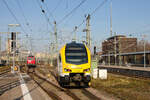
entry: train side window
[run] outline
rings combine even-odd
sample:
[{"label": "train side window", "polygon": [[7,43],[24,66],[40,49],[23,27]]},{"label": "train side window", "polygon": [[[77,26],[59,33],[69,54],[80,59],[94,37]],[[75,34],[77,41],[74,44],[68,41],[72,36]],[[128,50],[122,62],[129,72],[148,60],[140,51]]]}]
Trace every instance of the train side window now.
[{"label": "train side window", "polygon": [[61,57],[59,53],[59,60],[61,63]]}]

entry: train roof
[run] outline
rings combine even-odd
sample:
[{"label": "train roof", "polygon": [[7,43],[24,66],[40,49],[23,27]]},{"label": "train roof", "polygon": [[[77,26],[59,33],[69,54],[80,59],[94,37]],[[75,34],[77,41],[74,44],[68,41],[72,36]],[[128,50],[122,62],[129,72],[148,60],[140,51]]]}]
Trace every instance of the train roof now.
[{"label": "train roof", "polygon": [[60,52],[69,48],[85,48],[86,50],[86,48],[85,44],[81,43],[76,43],[74,40],[73,42],[67,43],[61,48],[59,52],[62,53]]},{"label": "train roof", "polygon": [[67,42],[66,47],[84,47],[86,46],[82,43],[70,42],[72,43],[68,43]]},{"label": "train roof", "polygon": [[29,55],[28,57],[35,57],[33,55]]}]

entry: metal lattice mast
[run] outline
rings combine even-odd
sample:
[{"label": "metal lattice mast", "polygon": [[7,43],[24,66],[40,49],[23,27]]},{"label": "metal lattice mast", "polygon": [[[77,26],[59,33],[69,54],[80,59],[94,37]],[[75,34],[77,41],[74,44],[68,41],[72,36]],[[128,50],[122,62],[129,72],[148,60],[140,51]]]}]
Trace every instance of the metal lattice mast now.
[{"label": "metal lattice mast", "polygon": [[89,13],[86,19],[86,43],[89,49],[90,49],[91,45],[90,36],[90,16]]},{"label": "metal lattice mast", "polygon": [[57,53],[58,50],[58,43],[57,32],[56,21],[54,21],[54,29],[55,41],[55,47]]},{"label": "metal lattice mast", "polygon": [[74,31],[74,36],[73,41],[77,41],[77,26],[75,26]]},{"label": "metal lattice mast", "polygon": [[112,0],[111,0],[110,7],[110,36],[112,36]]}]

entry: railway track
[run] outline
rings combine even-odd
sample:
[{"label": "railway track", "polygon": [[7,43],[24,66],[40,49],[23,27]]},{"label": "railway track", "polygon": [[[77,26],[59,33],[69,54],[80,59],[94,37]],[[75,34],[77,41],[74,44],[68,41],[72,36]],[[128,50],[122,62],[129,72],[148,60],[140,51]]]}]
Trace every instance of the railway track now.
[{"label": "railway track", "polygon": [[[49,81],[45,78],[44,78],[36,73],[37,72],[38,72],[38,71],[31,73],[28,73],[29,75],[36,84],[38,84],[38,85],[48,96],[54,100],[64,100],[59,96],[57,95],[59,94],[63,94],[64,96],[64,92],[66,96],[64,97],[70,98],[67,100],[72,100],[70,99],[75,100],[80,100],[78,97],[69,91],[60,87],[57,85]],[[26,71],[24,67],[22,71],[24,74],[27,70]]]},{"label": "railway track", "polygon": [[12,70],[8,67],[7,68],[3,67],[5,68],[1,68],[0,71],[0,77],[4,76]]},{"label": "railway track", "polygon": [[4,76],[11,71],[9,70],[5,70],[7,71],[0,72],[0,77]]},{"label": "railway track", "polygon": [[54,100],[63,100],[61,97],[56,94],[56,93],[60,94],[64,94],[65,92],[65,95],[70,96],[66,98],[69,98],[70,97],[74,100],[81,100],[79,98],[68,90],[62,88],[51,82],[46,79],[35,73],[31,73],[29,74],[31,77],[35,82],[36,84],[37,82],[38,86],[40,86],[50,97],[51,98]]},{"label": "railway track", "polygon": [[[38,85],[43,91],[44,89],[44,93],[45,91],[51,99],[52,98],[54,100],[63,100],[61,98],[51,91],[47,89],[45,89],[47,88],[41,85],[41,84],[45,82],[45,80],[41,78],[40,79],[39,77],[39,76],[34,73],[32,75],[31,73],[29,74],[30,76],[37,85],[38,83]],[[39,79],[35,79],[35,77],[38,77],[39,78]],[[43,81],[40,81],[41,80]]]},{"label": "railway track", "polygon": [[[86,89],[84,88],[86,87],[70,87],[62,88],[58,83],[56,79],[56,77],[55,70],[52,68],[47,67],[43,66],[45,67],[38,66],[35,71],[36,72],[30,73],[29,74],[29,75],[34,82],[51,98],[54,100],[100,100],[102,99],[98,97],[94,94],[90,92]],[[49,73],[51,77],[46,76],[48,75]],[[24,72],[25,72],[24,68],[23,71]]]},{"label": "railway track", "polygon": [[[84,87],[72,87],[74,86],[63,88],[58,85],[59,84],[54,84],[53,82],[53,85],[57,88],[59,88],[62,92],[62,90],[67,94],[73,98],[75,100],[100,100],[102,99],[96,96],[94,96],[96,95],[90,92]],[[40,69],[42,70],[42,69],[46,71],[41,73],[44,73],[42,74],[46,73],[50,73],[55,79],[56,81],[56,73],[55,75],[54,70],[50,70],[50,68],[49,68],[44,67]],[[40,76],[39,78],[41,78]]]},{"label": "railway track", "polygon": [[19,85],[20,85],[20,81],[16,80],[17,81],[10,82],[4,85],[1,85],[0,88],[0,95],[1,95],[8,90],[9,90]]}]

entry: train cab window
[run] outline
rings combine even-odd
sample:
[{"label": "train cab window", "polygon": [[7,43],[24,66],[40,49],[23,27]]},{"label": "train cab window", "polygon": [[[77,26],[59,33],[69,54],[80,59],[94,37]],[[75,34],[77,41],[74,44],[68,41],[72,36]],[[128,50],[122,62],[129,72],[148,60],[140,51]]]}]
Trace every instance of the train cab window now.
[{"label": "train cab window", "polygon": [[28,60],[34,60],[34,57],[28,57]]},{"label": "train cab window", "polygon": [[85,46],[81,44],[76,44],[78,45],[67,45],[65,51],[66,61],[67,63],[76,64],[81,64],[88,63],[88,59],[87,52]]}]

